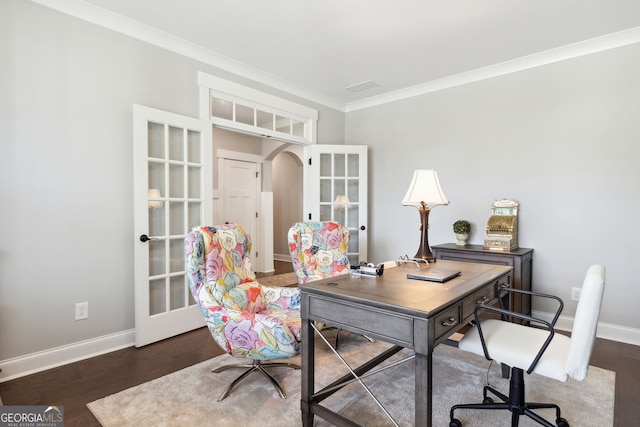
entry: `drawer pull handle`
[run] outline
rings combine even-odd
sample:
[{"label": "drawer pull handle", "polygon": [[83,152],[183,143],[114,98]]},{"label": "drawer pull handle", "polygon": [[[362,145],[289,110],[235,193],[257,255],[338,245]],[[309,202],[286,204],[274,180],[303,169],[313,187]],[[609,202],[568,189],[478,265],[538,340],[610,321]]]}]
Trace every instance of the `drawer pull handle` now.
[{"label": "drawer pull handle", "polygon": [[488,301],[490,299],[487,296],[483,296],[483,297],[477,300],[476,303],[477,304],[482,304]]},{"label": "drawer pull handle", "polygon": [[504,284],[500,284],[500,288],[508,288],[510,287],[508,283],[502,283]]},{"label": "drawer pull handle", "polygon": [[443,321],[441,325],[447,327],[455,325],[457,322],[457,320],[453,317],[449,317],[447,321]]}]

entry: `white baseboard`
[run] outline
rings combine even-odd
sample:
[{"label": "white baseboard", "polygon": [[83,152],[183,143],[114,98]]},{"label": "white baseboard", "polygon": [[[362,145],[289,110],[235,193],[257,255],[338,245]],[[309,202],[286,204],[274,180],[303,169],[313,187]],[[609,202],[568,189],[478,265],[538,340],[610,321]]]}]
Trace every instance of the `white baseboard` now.
[{"label": "white baseboard", "polygon": [[275,261],[291,262],[291,258],[290,254],[276,254],[274,253],[273,257]]},{"label": "white baseboard", "polygon": [[131,330],[124,331],[87,340],[63,346],[18,357],[0,361],[0,366],[3,370],[0,373],[0,383],[6,381],[89,358],[121,349],[133,346],[135,332],[132,328]]},{"label": "white baseboard", "polygon": [[[135,331],[132,329],[79,342],[27,355],[1,361],[0,383],[17,378],[67,364],[125,348],[133,346],[134,342]],[[597,336],[601,338],[640,346],[640,330],[602,322],[598,324]],[[557,330],[572,331],[574,317],[560,316],[556,324]],[[532,316],[551,321],[554,315],[544,312],[534,311]]]},{"label": "white baseboard", "polygon": [[[640,329],[636,329],[623,326],[599,322],[597,329],[597,337],[599,338],[626,343],[634,345],[640,346]],[[574,318],[567,316],[560,316],[556,324],[556,329],[566,331],[572,331]],[[550,322],[553,318],[553,314],[544,312],[533,311],[531,316],[545,320]]]}]

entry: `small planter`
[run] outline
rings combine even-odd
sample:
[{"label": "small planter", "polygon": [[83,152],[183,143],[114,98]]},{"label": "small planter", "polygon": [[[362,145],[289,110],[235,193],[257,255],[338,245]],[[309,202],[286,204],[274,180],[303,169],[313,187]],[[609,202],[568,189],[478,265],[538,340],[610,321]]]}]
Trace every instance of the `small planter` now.
[{"label": "small planter", "polygon": [[461,246],[466,246],[468,241],[469,235],[470,234],[460,234],[456,233],[455,235],[457,240],[456,245]]},{"label": "small planter", "polygon": [[466,246],[469,238],[471,227],[470,221],[464,220],[457,220],[453,225],[453,230],[455,234],[457,241],[456,245],[461,246]]}]

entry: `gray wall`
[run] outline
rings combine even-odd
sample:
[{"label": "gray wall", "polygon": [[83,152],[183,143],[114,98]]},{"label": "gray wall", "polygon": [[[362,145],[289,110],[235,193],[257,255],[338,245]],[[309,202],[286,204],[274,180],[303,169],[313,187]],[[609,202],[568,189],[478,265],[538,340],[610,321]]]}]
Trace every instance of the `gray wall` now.
[{"label": "gray wall", "polygon": [[[512,196],[521,202],[520,246],[534,248],[534,288],[568,297],[570,286],[580,286],[586,266],[597,261],[608,266],[608,279],[602,321],[624,327],[640,329],[636,306],[640,291],[634,263],[640,257],[634,227],[640,203],[638,160],[640,131],[639,104],[640,46],[630,46],[347,114],[325,108],[29,2],[8,0],[0,2],[0,277],[0,361],[134,328],[133,291],[132,137],[132,104],[138,104],[198,117],[197,71],[203,71],[319,109],[318,142],[370,145],[370,261],[381,261],[416,252],[418,241],[418,216],[415,209],[400,204],[414,168],[437,168],[451,205],[435,208],[431,216],[431,244],[453,241],[451,225],[458,218],[470,219],[474,227],[472,243],[481,243],[492,199]],[[90,301],[89,320],[73,321],[75,302]],[[572,315],[575,305],[568,301],[565,314]]]},{"label": "gray wall", "polygon": [[[535,290],[557,294],[566,300],[564,315],[573,316],[576,303],[569,300],[571,286],[581,286],[586,268],[594,262],[607,266],[607,280],[601,322],[638,329],[640,325],[637,303],[640,299],[640,285],[635,263],[640,259],[639,233],[636,227],[640,205],[640,45],[633,45],[453,88],[347,114],[346,139],[348,144],[369,144],[370,198],[370,259],[377,262],[395,258],[402,254],[415,255],[419,241],[419,217],[415,207],[402,207],[401,203],[415,168],[432,168],[438,170],[442,186],[451,204],[434,208],[430,216],[430,245],[455,241],[451,226],[456,219],[468,219],[472,224],[471,243],[482,244],[492,200],[502,198],[515,198],[521,202],[520,246],[534,248],[533,286]],[[546,311],[547,307],[533,306]]]},{"label": "gray wall", "polygon": [[[245,84],[320,110],[319,143],[341,142],[344,136],[344,114],[229,75],[214,68],[29,2],[14,0],[3,0],[0,4],[0,187],[0,361],[131,329],[134,324],[132,168],[132,104],[140,104],[194,117],[198,116],[197,72],[202,71]],[[89,320],[74,321],[74,304],[89,300]]]}]

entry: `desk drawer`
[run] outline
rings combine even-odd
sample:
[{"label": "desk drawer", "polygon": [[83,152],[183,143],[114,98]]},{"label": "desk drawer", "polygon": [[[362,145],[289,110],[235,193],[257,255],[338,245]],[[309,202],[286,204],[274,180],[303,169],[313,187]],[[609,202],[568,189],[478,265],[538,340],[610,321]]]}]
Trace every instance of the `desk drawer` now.
[{"label": "desk drawer", "polygon": [[436,340],[445,334],[449,334],[454,332],[460,327],[461,321],[460,312],[461,308],[461,304],[456,304],[434,318],[435,328],[434,326]]},{"label": "desk drawer", "polygon": [[388,341],[412,348],[414,344],[414,318],[382,309],[369,307],[353,303],[346,303],[312,295],[309,299],[309,319],[320,321],[329,325],[357,332],[362,334],[376,336]]},{"label": "desk drawer", "polygon": [[489,285],[477,291],[464,299],[462,303],[462,318],[465,319],[469,316],[473,315],[474,310],[477,305],[488,304],[495,300],[498,289],[510,286],[509,280],[509,276],[505,276],[496,280]]}]

